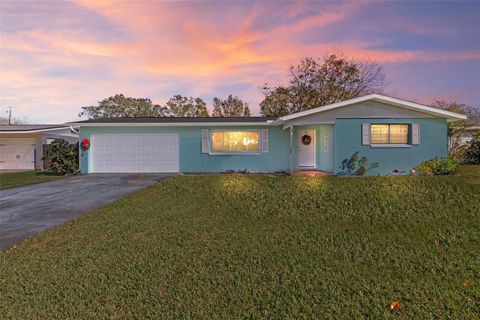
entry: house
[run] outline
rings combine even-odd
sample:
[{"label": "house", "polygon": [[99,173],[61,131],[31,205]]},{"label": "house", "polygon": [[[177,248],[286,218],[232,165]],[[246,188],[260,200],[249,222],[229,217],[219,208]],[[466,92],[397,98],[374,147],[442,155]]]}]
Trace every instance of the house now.
[{"label": "house", "polygon": [[465,145],[465,144],[469,144],[472,139],[473,139],[474,135],[479,134],[480,132],[480,126],[470,126],[472,127],[468,127],[462,132],[461,133],[459,139],[460,144]]},{"label": "house", "polygon": [[43,158],[44,145],[50,144],[54,140],[60,138],[64,139],[72,143],[78,142],[78,133],[72,132],[69,126],[54,124],[15,124],[11,125],[0,125],[0,170],[10,170],[14,171],[21,170],[44,170]]},{"label": "house", "polygon": [[318,170],[339,174],[342,161],[349,158],[357,151],[371,162],[380,162],[378,167],[371,174],[389,174],[395,169],[407,171],[424,160],[447,155],[447,122],[466,118],[462,115],[399,99],[376,94],[365,96],[280,117],[202,118],[117,118],[88,120],[70,123],[80,129],[80,138],[90,143],[80,150],[80,165],[82,173],[171,172],[223,172],[227,170],[247,170],[251,172],[292,172],[296,170]]}]

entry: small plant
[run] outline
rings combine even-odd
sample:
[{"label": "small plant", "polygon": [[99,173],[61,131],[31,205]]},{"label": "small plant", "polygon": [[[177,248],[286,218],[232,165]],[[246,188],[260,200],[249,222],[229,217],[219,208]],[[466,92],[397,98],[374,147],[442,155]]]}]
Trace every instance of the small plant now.
[{"label": "small plant", "polygon": [[70,144],[63,139],[55,139],[48,147],[45,152],[42,160],[48,161],[49,165],[47,171],[55,175],[60,175],[73,174],[78,172],[79,168],[78,144]]},{"label": "small plant", "polygon": [[379,166],[379,162],[374,162],[367,165],[368,160],[365,156],[361,157],[359,156],[359,152],[357,151],[349,158],[342,161],[341,168],[342,172],[339,173],[339,175],[354,176],[363,176],[369,171]]},{"label": "small plant", "polygon": [[436,158],[424,161],[416,167],[417,170],[420,174],[429,176],[436,175],[450,175],[455,173],[458,167],[459,163],[455,158],[451,157],[447,157],[443,158]]},{"label": "small plant", "polygon": [[433,168],[436,168],[438,165],[438,160],[436,159],[432,159],[430,160],[426,160],[419,164],[416,168],[417,171],[422,175],[430,176],[434,175],[433,172]]}]

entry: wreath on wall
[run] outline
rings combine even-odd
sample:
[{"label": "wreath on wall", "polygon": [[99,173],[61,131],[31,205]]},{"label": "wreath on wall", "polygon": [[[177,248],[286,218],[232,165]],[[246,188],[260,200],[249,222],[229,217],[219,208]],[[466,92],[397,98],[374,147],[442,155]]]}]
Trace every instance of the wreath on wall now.
[{"label": "wreath on wall", "polygon": [[306,134],[302,136],[301,140],[304,145],[309,145],[311,143],[312,139],[312,137],[310,135]]},{"label": "wreath on wall", "polygon": [[90,140],[87,138],[83,138],[81,142],[81,144],[83,151],[85,151],[89,149],[90,145]]}]

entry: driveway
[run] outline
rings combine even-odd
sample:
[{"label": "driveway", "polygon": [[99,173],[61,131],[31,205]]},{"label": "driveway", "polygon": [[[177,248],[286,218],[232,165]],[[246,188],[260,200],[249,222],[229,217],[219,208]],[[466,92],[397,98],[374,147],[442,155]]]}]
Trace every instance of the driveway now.
[{"label": "driveway", "polygon": [[116,174],[114,175],[98,175],[78,176],[37,184],[0,191],[0,249],[10,246],[34,234],[79,217],[88,212],[150,185],[170,175],[168,174]]}]

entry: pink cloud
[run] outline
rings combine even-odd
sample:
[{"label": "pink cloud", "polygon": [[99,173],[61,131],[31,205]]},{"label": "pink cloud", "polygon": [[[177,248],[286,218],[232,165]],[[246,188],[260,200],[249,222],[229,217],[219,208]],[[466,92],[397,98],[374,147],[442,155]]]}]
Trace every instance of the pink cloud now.
[{"label": "pink cloud", "polygon": [[[171,93],[200,96],[236,94],[248,100],[256,112],[262,97],[258,89],[264,82],[274,83],[284,80],[288,66],[297,63],[304,57],[321,57],[335,48],[341,48],[349,57],[393,64],[422,62],[480,61],[480,52],[465,50],[453,53],[437,51],[374,49],[381,39],[306,42],[300,40],[305,34],[326,33],[328,27],[339,24],[351,24],[351,17],[368,4],[361,2],[319,3],[281,3],[276,11],[272,11],[271,3],[246,5],[219,3],[228,9],[221,12],[197,9],[205,4],[193,2],[188,6],[182,3],[97,1],[75,0],[76,4],[106,21],[123,36],[109,38],[88,26],[81,28],[36,29],[2,34],[2,47],[1,56],[3,63],[0,84],[8,96],[19,97],[19,109],[41,119],[73,120],[81,106],[93,103],[102,98],[120,92],[136,96],[145,96],[157,101],[166,101]],[[76,68],[84,75],[48,76],[50,68],[65,70]],[[239,92],[224,92],[218,88],[229,84],[241,87]],[[43,106],[51,105],[54,111],[45,116]],[[418,25],[409,25],[412,30],[422,31]]]}]

